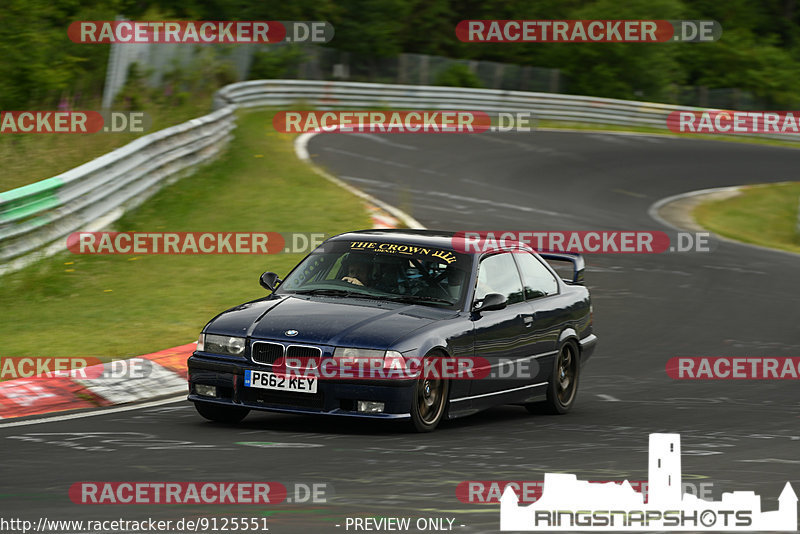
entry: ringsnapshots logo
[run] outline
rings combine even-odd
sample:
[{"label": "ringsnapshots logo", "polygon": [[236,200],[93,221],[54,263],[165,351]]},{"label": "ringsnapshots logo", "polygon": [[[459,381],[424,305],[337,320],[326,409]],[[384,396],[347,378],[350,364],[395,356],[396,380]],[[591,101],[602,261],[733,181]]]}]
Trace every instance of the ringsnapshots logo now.
[{"label": "ringsnapshots logo", "polygon": [[648,487],[648,501],[627,482],[602,484],[580,481],[572,474],[546,473],[541,496],[532,504],[520,506],[520,499],[510,485],[505,488],[500,501],[500,527],[502,531],[746,531],[797,531],[797,497],[790,483],[786,483],[779,497],[777,510],[762,511],[761,497],[751,491],[738,491],[723,493],[721,501],[708,501],[682,491],[681,444],[679,434],[666,434],[654,433],[649,436]]}]

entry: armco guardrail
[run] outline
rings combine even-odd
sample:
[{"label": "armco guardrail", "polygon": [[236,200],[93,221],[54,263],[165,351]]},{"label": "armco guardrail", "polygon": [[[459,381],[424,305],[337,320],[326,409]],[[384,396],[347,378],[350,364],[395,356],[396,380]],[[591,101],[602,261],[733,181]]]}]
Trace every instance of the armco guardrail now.
[{"label": "armco guardrail", "polygon": [[[531,111],[537,119],[582,123],[661,128],[668,134],[667,117],[673,111],[702,111],[706,109],[656,103],[562,94],[412,85],[386,85],[365,83],[294,80],[256,80],[227,85],[215,95],[215,108],[234,104],[243,107],[275,106],[282,107],[301,104],[322,109],[348,108],[437,109],[483,111],[489,113]],[[754,134],[736,133],[740,135],[795,141],[800,140],[796,134]]]},{"label": "armco guardrail", "polygon": [[[230,132],[234,127],[234,110],[239,107],[285,107],[300,105],[322,108],[368,108],[476,110],[489,113],[529,111],[538,119],[629,126],[648,126],[666,130],[666,118],[672,111],[695,109],[663,104],[571,95],[431,86],[401,85],[294,80],[258,80],[231,84],[218,91],[214,99],[215,113],[145,136],[117,150],[53,178],[0,194],[0,274],[23,266],[40,257],[66,248],[65,236],[73,231],[99,229],[145,199],[177,173],[216,155],[230,138]],[[797,140],[797,136],[786,134],[762,137]]]},{"label": "armco guardrail", "polygon": [[647,126],[666,128],[666,117],[671,111],[688,109],[662,104],[557,94],[431,86],[405,85],[385,85],[365,83],[292,80],[255,80],[228,85],[217,92],[214,103],[217,108],[233,104],[244,107],[305,105],[321,108],[370,108],[381,107],[397,109],[450,109],[483,111],[490,113],[513,111],[532,111],[538,119],[594,123]]},{"label": "armco guardrail", "polygon": [[57,176],[0,194],[0,274],[18,269],[44,256],[66,249],[66,235],[79,230],[96,230],[112,222],[128,209],[139,204],[184,170],[215,156],[230,140],[235,118],[235,107],[229,106],[207,115],[139,138],[124,146],[87,163]]}]

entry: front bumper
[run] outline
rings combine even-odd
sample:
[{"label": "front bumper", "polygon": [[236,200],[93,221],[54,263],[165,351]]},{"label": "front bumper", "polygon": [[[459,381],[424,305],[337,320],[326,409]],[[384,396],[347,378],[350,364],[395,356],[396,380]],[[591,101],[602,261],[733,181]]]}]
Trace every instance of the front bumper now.
[{"label": "front bumper", "polygon": [[[261,371],[270,370],[247,361],[236,362],[219,360],[195,353],[188,359],[189,385],[188,401],[203,402],[257,410],[291,413],[317,414],[386,419],[409,419],[415,380],[337,380],[323,379],[318,382],[317,393],[299,393],[264,389],[244,386],[244,373],[246,369]],[[384,402],[384,409],[382,413],[357,412],[357,401]],[[217,396],[213,397],[196,394],[196,384],[216,386]]]}]

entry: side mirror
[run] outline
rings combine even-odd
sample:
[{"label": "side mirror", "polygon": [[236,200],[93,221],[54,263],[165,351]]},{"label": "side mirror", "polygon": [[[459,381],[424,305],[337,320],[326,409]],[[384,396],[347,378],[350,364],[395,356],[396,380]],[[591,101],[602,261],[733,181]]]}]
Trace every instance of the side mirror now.
[{"label": "side mirror", "polygon": [[472,309],[475,311],[481,312],[504,309],[507,305],[507,297],[498,293],[489,293],[480,301],[476,302]]},{"label": "side mirror", "polygon": [[264,272],[260,277],[260,285],[266,289],[273,291],[275,290],[278,284],[282,282],[282,281],[276,273],[272,272]]}]

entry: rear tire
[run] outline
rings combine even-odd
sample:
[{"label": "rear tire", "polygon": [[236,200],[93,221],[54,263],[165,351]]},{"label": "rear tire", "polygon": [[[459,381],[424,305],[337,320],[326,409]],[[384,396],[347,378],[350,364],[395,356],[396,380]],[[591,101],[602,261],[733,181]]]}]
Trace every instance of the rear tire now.
[{"label": "rear tire", "polygon": [[554,362],[553,371],[547,390],[547,399],[543,402],[525,404],[525,408],[531,413],[564,414],[570,411],[575,402],[578,388],[580,371],[580,356],[576,345],[571,341],[567,341],[562,346]]},{"label": "rear tire", "polygon": [[433,432],[444,416],[449,390],[449,382],[446,378],[424,377],[425,362],[438,357],[429,355],[424,358],[422,368],[424,373],[417,381],[414,387],[411,410],[411,425],[416,432]]},{"label": "rear tire", "polygon": [[203,417],[211,421],[223,423],[234,424],[241,422],[248,414],[250,410],[245,408],[231,407],[226,406],[200,402],[195,402],[195,407],[198,413]]}]

